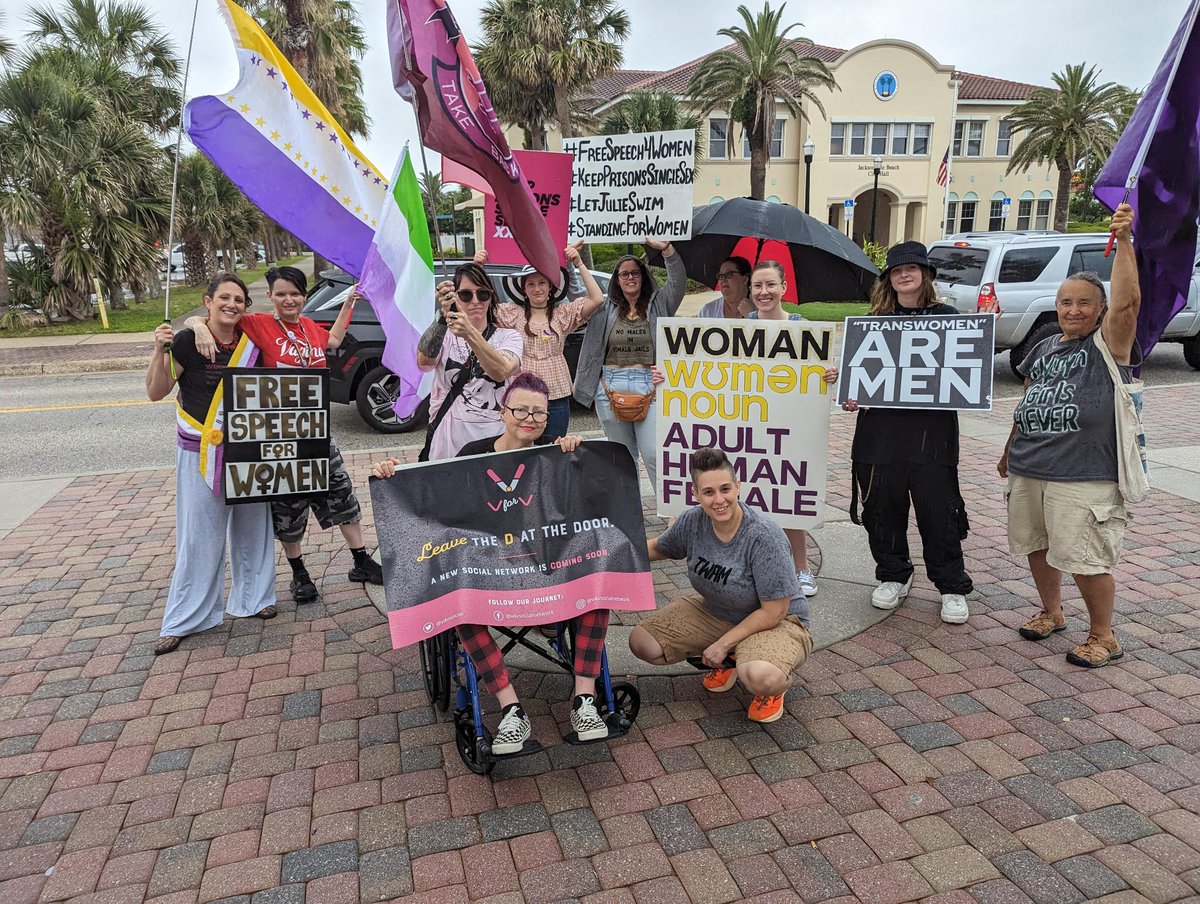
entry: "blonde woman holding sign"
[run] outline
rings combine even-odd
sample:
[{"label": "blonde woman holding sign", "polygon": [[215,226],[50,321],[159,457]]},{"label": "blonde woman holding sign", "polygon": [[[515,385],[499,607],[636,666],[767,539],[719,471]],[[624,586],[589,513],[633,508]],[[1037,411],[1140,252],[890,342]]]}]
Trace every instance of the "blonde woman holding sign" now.
[{"label": "blonde woman holding sign", "polygon": [[[178,383],[177,406],[176,503],[176,563],[168,592],[160,638],[154,648],[155,655],[170,653],[188,636],[220,625],[225,610],[233,617],[273,618],[277,614],[274,586],[274,548],[269,503],[225,505],[218,456],[209,457],[208,451],[219,446],[223,411],[219,390],[226,367],[251,366],[258,352],[238,326],[250,302],[245,282],[232,274],[220,273],[210,282],[203,300],[208,313],[204,319],[217,345],[214,362],[198,353],[195,332],[186,328],[175,335],[167,322],[155,329],[155,350],[146,373],[146,391],[150,401],[161,401]],[[232,579],[229,597],[222,606],[227,545]],[[175,357],[173,373],[168,355]]]},{"label": "blonde woman holding sign", "polygon": [[[776,260],[763,260],[754,266],[750,276],[750,296],[754,309],[745,316],[747,320],[775,320],[804,321],[804,317],[798,313],[790,313],[782,308],[783,297],[787,287],[783,266]],[[818,590],[807,560],[807,548],[808,532],[798,528],[785,528],[784,532],[790,544],[800,588],[806,597],[813,597]],[[831,386],[836,383],[838,376],[837,368],[826,368],[824,379],[827,385]]]}]

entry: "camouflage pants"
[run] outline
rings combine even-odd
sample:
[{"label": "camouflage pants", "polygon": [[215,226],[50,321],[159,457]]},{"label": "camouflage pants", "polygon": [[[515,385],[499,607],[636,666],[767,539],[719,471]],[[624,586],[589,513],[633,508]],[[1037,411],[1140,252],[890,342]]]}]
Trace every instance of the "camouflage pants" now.
[{"label": "camouflage pants", "polygon": [[328,494],[272,503],[272,519],[275,536],[281,543],[298,543],[303,539],[308,521],[308,513],[310,508],[324,530],[333,526],[357,523],[362,520],[361,508],[354,491],[352,482],[335,442],[331,438],[330,443],[329,476],[329,490]]}]

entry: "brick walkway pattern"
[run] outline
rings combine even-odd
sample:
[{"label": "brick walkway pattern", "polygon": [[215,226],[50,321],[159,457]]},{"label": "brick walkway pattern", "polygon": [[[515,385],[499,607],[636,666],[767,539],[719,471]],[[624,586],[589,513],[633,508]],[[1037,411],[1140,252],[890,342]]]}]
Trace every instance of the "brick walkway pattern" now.
[{"label": "brick walkway pattern", "polygon": [[[746,722],[744,694],[707,695],[696,678],[638,678],[643,704],[635,729],[621,741],[579,748],[560,742],[569,685],[565,676],[522,673],[516,681],[547,752],[500,765],[491,779],[468,774],[454,750],[452,727],[427,707],[413,651],[391,651],[381,616],[346,578],[350,554],[325,531],[307,541],[325,600],[298,610],[288,600],[277,619],[229,621],[156,660],[152,653],[173,558],[173,488],[169,471],[79,478],[0,544],[0,899],[9,904],[45,901],[278,904],[368,901],[823,902],[981,904],[1196,901],[1200,881],[1200,505],[1158,492],[1136,510],[1119,576],[1118,631],[1127,652],[1122,662],[1095,672],[1069,667],[1062,655],[1086,630],[1078,598],[1068,595],[1069,631],[1038,645],[1016,635],[1036,596],[1024,565],[1006,555],[1001,482],[994,476],[995,447],[963,441],[963,482],[973,528],[965,548],[977,588],[968,625],[943,626],[934,590],[920,573],[909,601],[881,625],[813,656],[788,698],[785,718],[764,728]],[[1200,387],[1155,390],[1150,433],[1195,435]],[[850,417],[834,418],[830,500],[847,506]],[[660,600],[682,582],[679,565],[655,566]],[[370,464],[363,455],[347,457],[360,485]]]}]

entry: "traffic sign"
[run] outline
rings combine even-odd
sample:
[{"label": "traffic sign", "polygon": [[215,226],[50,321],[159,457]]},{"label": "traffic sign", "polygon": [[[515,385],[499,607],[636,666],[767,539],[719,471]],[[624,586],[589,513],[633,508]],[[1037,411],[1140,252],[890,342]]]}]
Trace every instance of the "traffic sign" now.
[{"label": "traffic sign", "polygon": [[845,216],[848,220],[853,218],[853,212],[855,204],[854,199],[846,199],[844,203]]},{"label": "traffic sign", "polygon": [[1007,208],[1011,207],[1011,198],[1005,197],[1002,202],[1002,206],[1007,209]]}]

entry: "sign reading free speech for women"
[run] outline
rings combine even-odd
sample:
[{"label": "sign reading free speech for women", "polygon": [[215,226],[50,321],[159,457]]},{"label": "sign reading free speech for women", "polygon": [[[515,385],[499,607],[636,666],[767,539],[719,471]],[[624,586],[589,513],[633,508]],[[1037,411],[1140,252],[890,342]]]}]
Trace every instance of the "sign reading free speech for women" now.
[{"label": "sign reading free speech for women", "polygon": [[225,413],[222,448],[225,498],[227,504],[273,501],[328,492],[329,480],[329,377],[327,369],[229,368],[224,372],[222,389]]},{"label": "sign reading free speech for women", "polygon": [[688,463],[692,451],[706,446],[727,452],[742,486],[741,500],[787,528],[814,528],[822,522],[824,504],[831,392],[824,381],[824,371],[832,365],[832,328],[790,321],[728,321],[692,318],[659,318],[657,348],[665,382],[658,388],[657,411],[659,515],[674,516],[695,504]]},{"label": "sign reading free speech for women", "polygon": [[661,132],[572,138],[563,140],[563,151],[574,155],[570,217],[570,240],[587,242],[640,241],[646,237],[668,240],[685,240],[691,238],[693,189],[695,170],[696,138],[693,129]]},{"label": "sign reading free speech for women", "polygon": [[949,315],[850,317],[845,319],[845,334],[838,387],[838,403],[853,399],[862,407],[910,409],[991,410],[992,393],[995,317],[991,314]]},{"label": "sign reading free speech for women", "polygon": [[398,649],[463,624],[518,627],[567,620],[593,609],[653,610],[655,606],[637,478],[633,461],[623,444],[590,440],[568,455],[555,445],[399,468],[393,478],[369,480],[384,575],[385,594],[393,646]]}]

